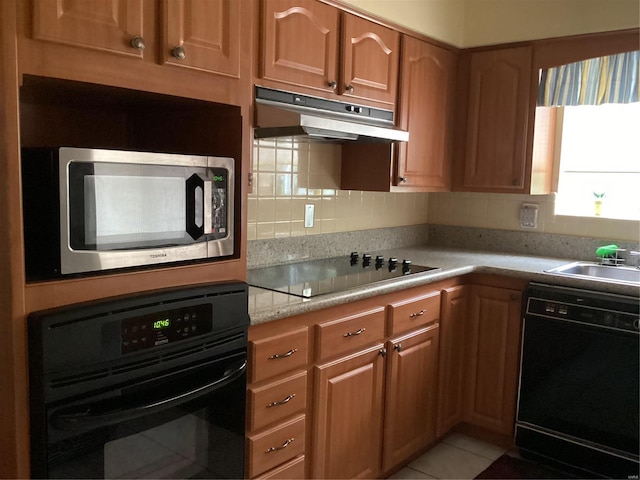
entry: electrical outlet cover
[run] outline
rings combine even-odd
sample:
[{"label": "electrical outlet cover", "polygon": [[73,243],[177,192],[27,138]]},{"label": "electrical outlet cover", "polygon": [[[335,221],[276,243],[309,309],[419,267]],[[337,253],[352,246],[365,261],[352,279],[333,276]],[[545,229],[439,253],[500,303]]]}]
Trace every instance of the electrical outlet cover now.
[{"label": "electrical outlet cover", "polygon": [[315,205],[311,204],[306,204],[305,207],[304,228],[312,228],[314,225],[314,213]]},{"label": "electrical outlet cover", "polygon": [[529,228],[534,229],[538,228],[537,222],[538,218],[538,212],[539,208],[538,204],[522,203],[520,211],[520,224],[521,228]]}]

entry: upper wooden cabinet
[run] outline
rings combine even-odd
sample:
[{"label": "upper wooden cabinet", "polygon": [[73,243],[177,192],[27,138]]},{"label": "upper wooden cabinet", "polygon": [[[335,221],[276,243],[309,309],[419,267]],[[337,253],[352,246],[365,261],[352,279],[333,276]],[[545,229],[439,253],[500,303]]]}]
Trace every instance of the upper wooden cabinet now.
[{"label": "upper wooden cabinet", "polygon": [[146,33],[153,30],[153,26],[144,25],[143,0],[96,0],[92,1],[76,0],[34,0],[33,23],[33,35],[35,39],[49,41],[141,58],[156,49],[161,49],[163,63],[202,70],[238,78],[240,70],[240,2],[232,0],[162,0],[162,18],[163,38],[159,45],[151,45],[146,38]]},{"label": "upper wooden cabinet", "polygon": [[238,78],[240,71],[240,37],[241,27],[240,2],[236,0],[163,0],[163,19],[164,33],[163,56],[165,63],[197,69]]},{"label": "upper wooden cabinet", "polygon": [[137,57],[142,57],[144,50],[141,43],[136,43],[137,49],[132,43],[133,38],[143,39],[145,34],[143,18],[143,0],[102,0],[96,1],[74,0],[33,0],[33,35],[35,39],[50,41]]},{"label": "upper wooden cabinet", "polygon": [[456,155],[458,161],[454,171],[454,190],[489,191],[513,193],[528,193],[531,181],[531,150],[533,130],[533,114],[535,79],[532,70],[532,47],[519,47],[476,52],[464,56],[461,71],[462,99],[468,93],[468,101],[461,108],[467,112],[460,121],[466,123],[458,133],[461,138],[466,138],[464,155]]},{"label": "upper wooden cabinet", "polygon": [[401,97],[400,103],[399,120],[400,127],[409,131],[409,142],[401,143],[398,148],[398,162],[397,175],[394,183],[401,187],[420,187],[430,191],[445,191],[450,189],[450,180],[453,119],[453,105],[456,70],[456,54],[450,51],[410,37],[404,36],[403,41]]},{"label": "upper wooden cabinet", "polygon": [[355,102],[374,103],[391,108],[396,102],[400,33],[350,14],[342,13],[328,5],[312,0],[263,0],[262,5],[263,32],[261,42],[260,78],[265,86],[273,86],[336,99],[348,99]]},{"label": "upper wooden cabinet", "polygon": [[391,105],[395,105],[397,92],[400,42],[400,33],[349,14],[344,14],[343,19],[341,83],[338,87],[338,91],[341,95],[358,100],[372,100]]}]

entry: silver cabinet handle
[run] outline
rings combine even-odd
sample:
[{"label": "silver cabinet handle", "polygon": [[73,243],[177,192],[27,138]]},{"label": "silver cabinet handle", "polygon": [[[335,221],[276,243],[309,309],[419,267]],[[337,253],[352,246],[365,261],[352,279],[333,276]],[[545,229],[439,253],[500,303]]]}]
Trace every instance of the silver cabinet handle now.
[{"label": "silver cabinet handle", "polygon": [[186,54],[185,49],[181,46],[175,46],[172,50],[172,54],[175,58],[179,60],[183,60],[186,58]]},{"label": "silver cabinet handle", "polygon": [[395,345],[394,346],[394,350],[398,351],[396,352],[401,352],[402,348],[402,345],[401,344],[397,344]]},{"label": "silver cabinet handle", "polygon": [[131,38],[130,45],[135,49],[141,51],[145,49],[145,43],[143,37],[136,35]]},{"label": "silver cabinet handle", "polygon": [[382,357],[386,357],[387,353],[387,349],[385,348],[383,348],[379,350],[379,353]]},{"label": "silver cabinet handle", "polygon": [[271,447],[266,450],[265,453],[269,453],[283,449],[290,445],[290,444],[296,439],[294,437],[287,439],[282,445],[275,447]]},{"label": "silver cabinet handle", "polygon": [[426,313],[426,309],[425,311],[424,309],[419,312],[413,313],[408,316],[411,318],[422,316]]},{"label": "silver cabinet handle", "polygon": [[346,90],[350,93],[353,93],[354,89],[353,85],[350,84],[346,86]]},{"label": "silver cabinet handle", "polygon": [[284,398],[283,400],[271,402],[272,403],[267,404],[267,408],[270,408],[276,406],[284,405],[286,404],[293,399],[296,395],[297,394],[293,393]]},{"label": "silver cabinet handle", "polygon": [[403,176],[399,177],[400,182],[403,183],[407,183],[408,180],[407,177],[401,177]]},{"label": "silver cabinet handle", "polygon": [[276,359],[285,358],[290,356],[296,352],[298,351],[298,350],[294,348],[283,354],[276,354],[272,355],[267,359]]},{"label": "silver cabinet handle", "polygon": [[366,329],[365,328],[361,328],[354,332],[348,332],[343,335],[343,337],[347,337],[356,336],[361,334],[365,332]]},{"label": "silver cabinet handle", "polygon": [[332,90],[336,90],[337,88],[337,82],[335,81],[330,81],[329,83],[328,81],[328,85]]}]

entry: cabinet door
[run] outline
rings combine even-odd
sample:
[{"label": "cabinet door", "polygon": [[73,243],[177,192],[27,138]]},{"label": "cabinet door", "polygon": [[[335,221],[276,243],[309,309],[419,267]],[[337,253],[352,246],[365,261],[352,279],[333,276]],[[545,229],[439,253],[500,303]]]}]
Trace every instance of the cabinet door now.
[{"label": "cabinet door", "polygon": [[315,393],[313,445],[313,478],[376,478],[380,469],[380,460],[382,425],[382,403],[384,372],[383,344],[380,344],[370,348],[332,362],[315,367]]},{"label": "cabinet door", "polygon": [[478,187],[489,192],[492,188],[500,191],[521,191],[525,190],[527,138],[529,127],[532,82],[532,47],[519,47],[514,48],[473,53],[471,57],[466,148],[463,183],[463,187]]},{"label": "cabinet door", "polygon": [[493,431],[500,434],[510,435],[514,430],[517,384],[518,380],[521,321],[521,291],[478,285],[471,285],[468,339],[469,368],[467,381],[466,402],[466,420],[473,424]]},{"label": "cabinet door", "polygon": [[[163,5],[165,34],[163,52],[163,62],[239,78],[240,60],[240,10],[241,2],[234,0],[164,0]],[[184,57],[180,58],[183,52]]]},{"label": "cabinet door", "polygon": [[342,70],[340,92],[346,97],[357,99],[367,99],[381,102],[392,106],[396,103],[400,36],[398,32],[355,16],[348,14],[344,14],[344,19],[342,41]]},{"label": "cabinet door", "polygon": [[396,466],[427,445],[435,439],[436,404],[439,332],[438,323],[399,338],[392,339],[388,345],[388,371],[384,428],[383,470],[387,471]]},{"label": "cabinet door", "polygon": [[266,79],[307,87],[326,92],[333,92],[337,86],[337,76],[338,32],[339,18],[337,9],[313,0],[263,0],[262,5],[263,30],[261,76]]},{"label": "cabinet door", "polygon": [[463,401],[465,372],[464,365],[465,340],[464,335],[467,318],[467,291],[468,287],[463,285],[447,289],[442,292],[442,313],[440,321],[440,339],[438,395],[438,412],[436,429],[438,437],[442,436],[454,426],[463,420]]},{"label": "cabinet door", "polygon": [[398,169],[397,176],[394,182],[399,186],[420,187],[431,190],[446,190],[450,189],[451,149],[451,134],[453,127],[453,94],[455,82],[456,62],[456,54],[405,35],[403,42],[402,76],[400,112],[400,126],[409,131],[410,141],[401,144],[399,148]]},{"label": "cabinet door", "polygon": [[132,56],[142,57],[143,49],[135,49],[131,43],[133,36],[144,37],[142,4],[142,0],[33,0],[33,35],[35,39],[39,39]]}]

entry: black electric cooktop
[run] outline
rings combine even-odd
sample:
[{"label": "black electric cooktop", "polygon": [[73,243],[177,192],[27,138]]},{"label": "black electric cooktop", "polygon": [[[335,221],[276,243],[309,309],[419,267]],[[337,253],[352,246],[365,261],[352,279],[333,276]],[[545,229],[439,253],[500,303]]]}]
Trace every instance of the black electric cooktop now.
[{"label": "black electric cooktop", "polygon": [[423,272],[438,270],[438,268],[411,264],[410,260],[399,260],[393,257],[385,258],[381,256],[373,257],[367,253],[360,255],[354,252],[349,256],[345,256],[299,262],[290,264],[271,266],[249,270],[247,274],[247,281],[249,285],[301,297],[308,298],[323,294],[334,293],[383,281]]}]

